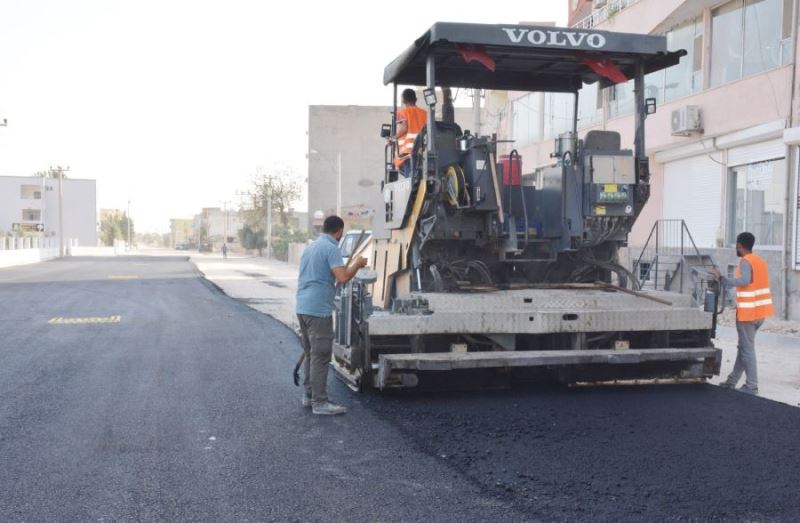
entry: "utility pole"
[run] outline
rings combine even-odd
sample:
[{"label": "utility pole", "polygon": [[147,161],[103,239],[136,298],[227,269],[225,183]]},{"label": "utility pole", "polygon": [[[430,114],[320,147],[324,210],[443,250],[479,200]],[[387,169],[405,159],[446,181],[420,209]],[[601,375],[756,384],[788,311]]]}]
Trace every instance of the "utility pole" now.
[{"label": "utility pole", "polygon": [[480,136],[481,109],[480,104],[481,92],[479,88],[473,89],[472,104],[473,129],[472,131],[474,136]]},{"label": "utility pole", "polygon": [[58,197],[59,205],[58,203],[59,215],[59,256],[61,257],[65,256],[64,238],[63,225],[63,171],[60,167],[57,172],[58,172]]},{"label": "utility pole", "polygon": [[273,193],[272,182],[273,178],[270,174],[268,178],[267,192],[266,219],[266,225],[267,259],[271,259],[272,230],[272,197]]},{"label": "utility pole", "polygon": [[228,200],[224,201],[223,200],[224,220],[224,234],[223,243],[227,243],[228,233],[228,212],[227,208]]},{"label": "utility pole", "polygon": [[59,229],[59,256],[65,256],[66,252],[64,242],[63,215],[63,176],[65,171],[69,171],[70,167],[64,168],[58,166],[54,170],[51,165],[49,172],[51,177],[56,173],[58,177],[58,197]]}]

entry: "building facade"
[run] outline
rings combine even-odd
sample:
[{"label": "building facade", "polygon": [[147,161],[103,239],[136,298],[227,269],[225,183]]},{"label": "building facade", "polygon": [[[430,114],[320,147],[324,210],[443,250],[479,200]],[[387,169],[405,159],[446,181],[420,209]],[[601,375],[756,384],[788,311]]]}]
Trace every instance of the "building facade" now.
[{"label": "building facade", "polygon": [[[58,240],[62,230],[64,239],[76,239],[80,246],[97,246],[96,180],[66,178],[62,180],[36,176],[26,177],[0,176],[0,233],[15,235],[36,235],[42,238],[53,238]],[[63,227],[59,220],[63,218]]]},{"label": "building facade", "polygon": [[169,246],[172,248],[179,244],[185,244],[190,243],[193,239],[192,225],[193,219],[173,218],[170,221]]},{"label": "building facade", "polygon": [[[659,108],[646,122],[646,142],[651,172],[651,196],[629,238],[632,253],[644,245],[657,219],[684,219],[698,248],[712,255],[726,269],[737,263],[734,247],[736,234],[747,229],[757,237],[756,249],[768,260],[778,313],[800,320],[800,238],[797,225],[798,145],[800,141],[796,69],[798,0],[611,0],[592,3],[595,8],[586,16],[587,1],[570,2],[571,20],[576,27],[624,32],[666,35],[669,48],[688,52],[677,66],[646,76],[645,97],[655,98]],[[571,130],[574,100],[572,94],[512,93],[502,107],[500,127],[523,156],[525,173],[551,162],[552,140],[560,133]],[[578,126],[580,138],[593,128],[620,132],[624,147],[633,148],[633,81],[600,90],[594,85],[584,85],[578,99]]]},{"label": "building facade", "polygon": [[199,214],[195,215],[191,221],[192,238],[196,241],[209,241],[216,244],[222,244],[223,242],[232,243],[238,242],[238,232],[242,229],[243,223],[238,211],[229,209],[224,209],[217,207],[203,208]]}]

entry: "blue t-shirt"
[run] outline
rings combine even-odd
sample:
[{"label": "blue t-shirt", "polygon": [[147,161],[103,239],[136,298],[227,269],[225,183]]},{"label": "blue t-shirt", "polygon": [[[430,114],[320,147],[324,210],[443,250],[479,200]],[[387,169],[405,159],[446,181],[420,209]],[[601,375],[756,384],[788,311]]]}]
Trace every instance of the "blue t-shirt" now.
[{"label": "blue t-shirt", "polygon": [[300,264],[296,300],[296,313],[306,315],[321,317],[327,317],[332,314],[335,291],[335,278],[332,272],[333,268],[344,266],[343,258],[335,239],[327,234],[322,234],[319,238],[310,244],[303,253]]}]

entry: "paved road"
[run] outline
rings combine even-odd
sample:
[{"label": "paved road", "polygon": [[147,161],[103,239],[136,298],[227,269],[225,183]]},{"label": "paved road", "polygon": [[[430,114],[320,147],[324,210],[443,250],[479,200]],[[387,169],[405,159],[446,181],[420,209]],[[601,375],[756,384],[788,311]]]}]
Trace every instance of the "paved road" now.
[{"label": "paved road", "polygon": [[[317,419],[299,406],[299,390],[290,383],[290,369],[299,349],[295,335],[281,324],[225,296],[202,280],[184,258],[73,258],[0,272],[0,521],[95,520],[275,520],[458,521],[718,519],[800,520],[797,486],[800,482],[800,410],[713,387],[548,389],[428,395],[354,396],[335,381],[331,393],[352,409],[346,417]],[[70,318],[100,318],[120,315],[119,323],[69,324]],[[48,319],[61,317],[67,322],[48,324]]]}]

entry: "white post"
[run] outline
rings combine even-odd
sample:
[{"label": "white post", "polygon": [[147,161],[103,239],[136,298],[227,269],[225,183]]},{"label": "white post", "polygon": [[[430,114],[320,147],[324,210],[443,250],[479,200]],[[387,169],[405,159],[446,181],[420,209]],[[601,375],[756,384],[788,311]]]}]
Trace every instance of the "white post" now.
[{"label": "white post", "polygon": [[59,188],[59,193],[58,197],[59,201],[59,256],[65,256],[65,250],[63,234],[63,169],[59,168],[58,172]]},{"label": "white post", "polygon": [[341,206],[342,186],[341,188],[342,180],[342,173],[341,152],[337,152],[337,189],[336,212],[337,216],[341,217]]}]

